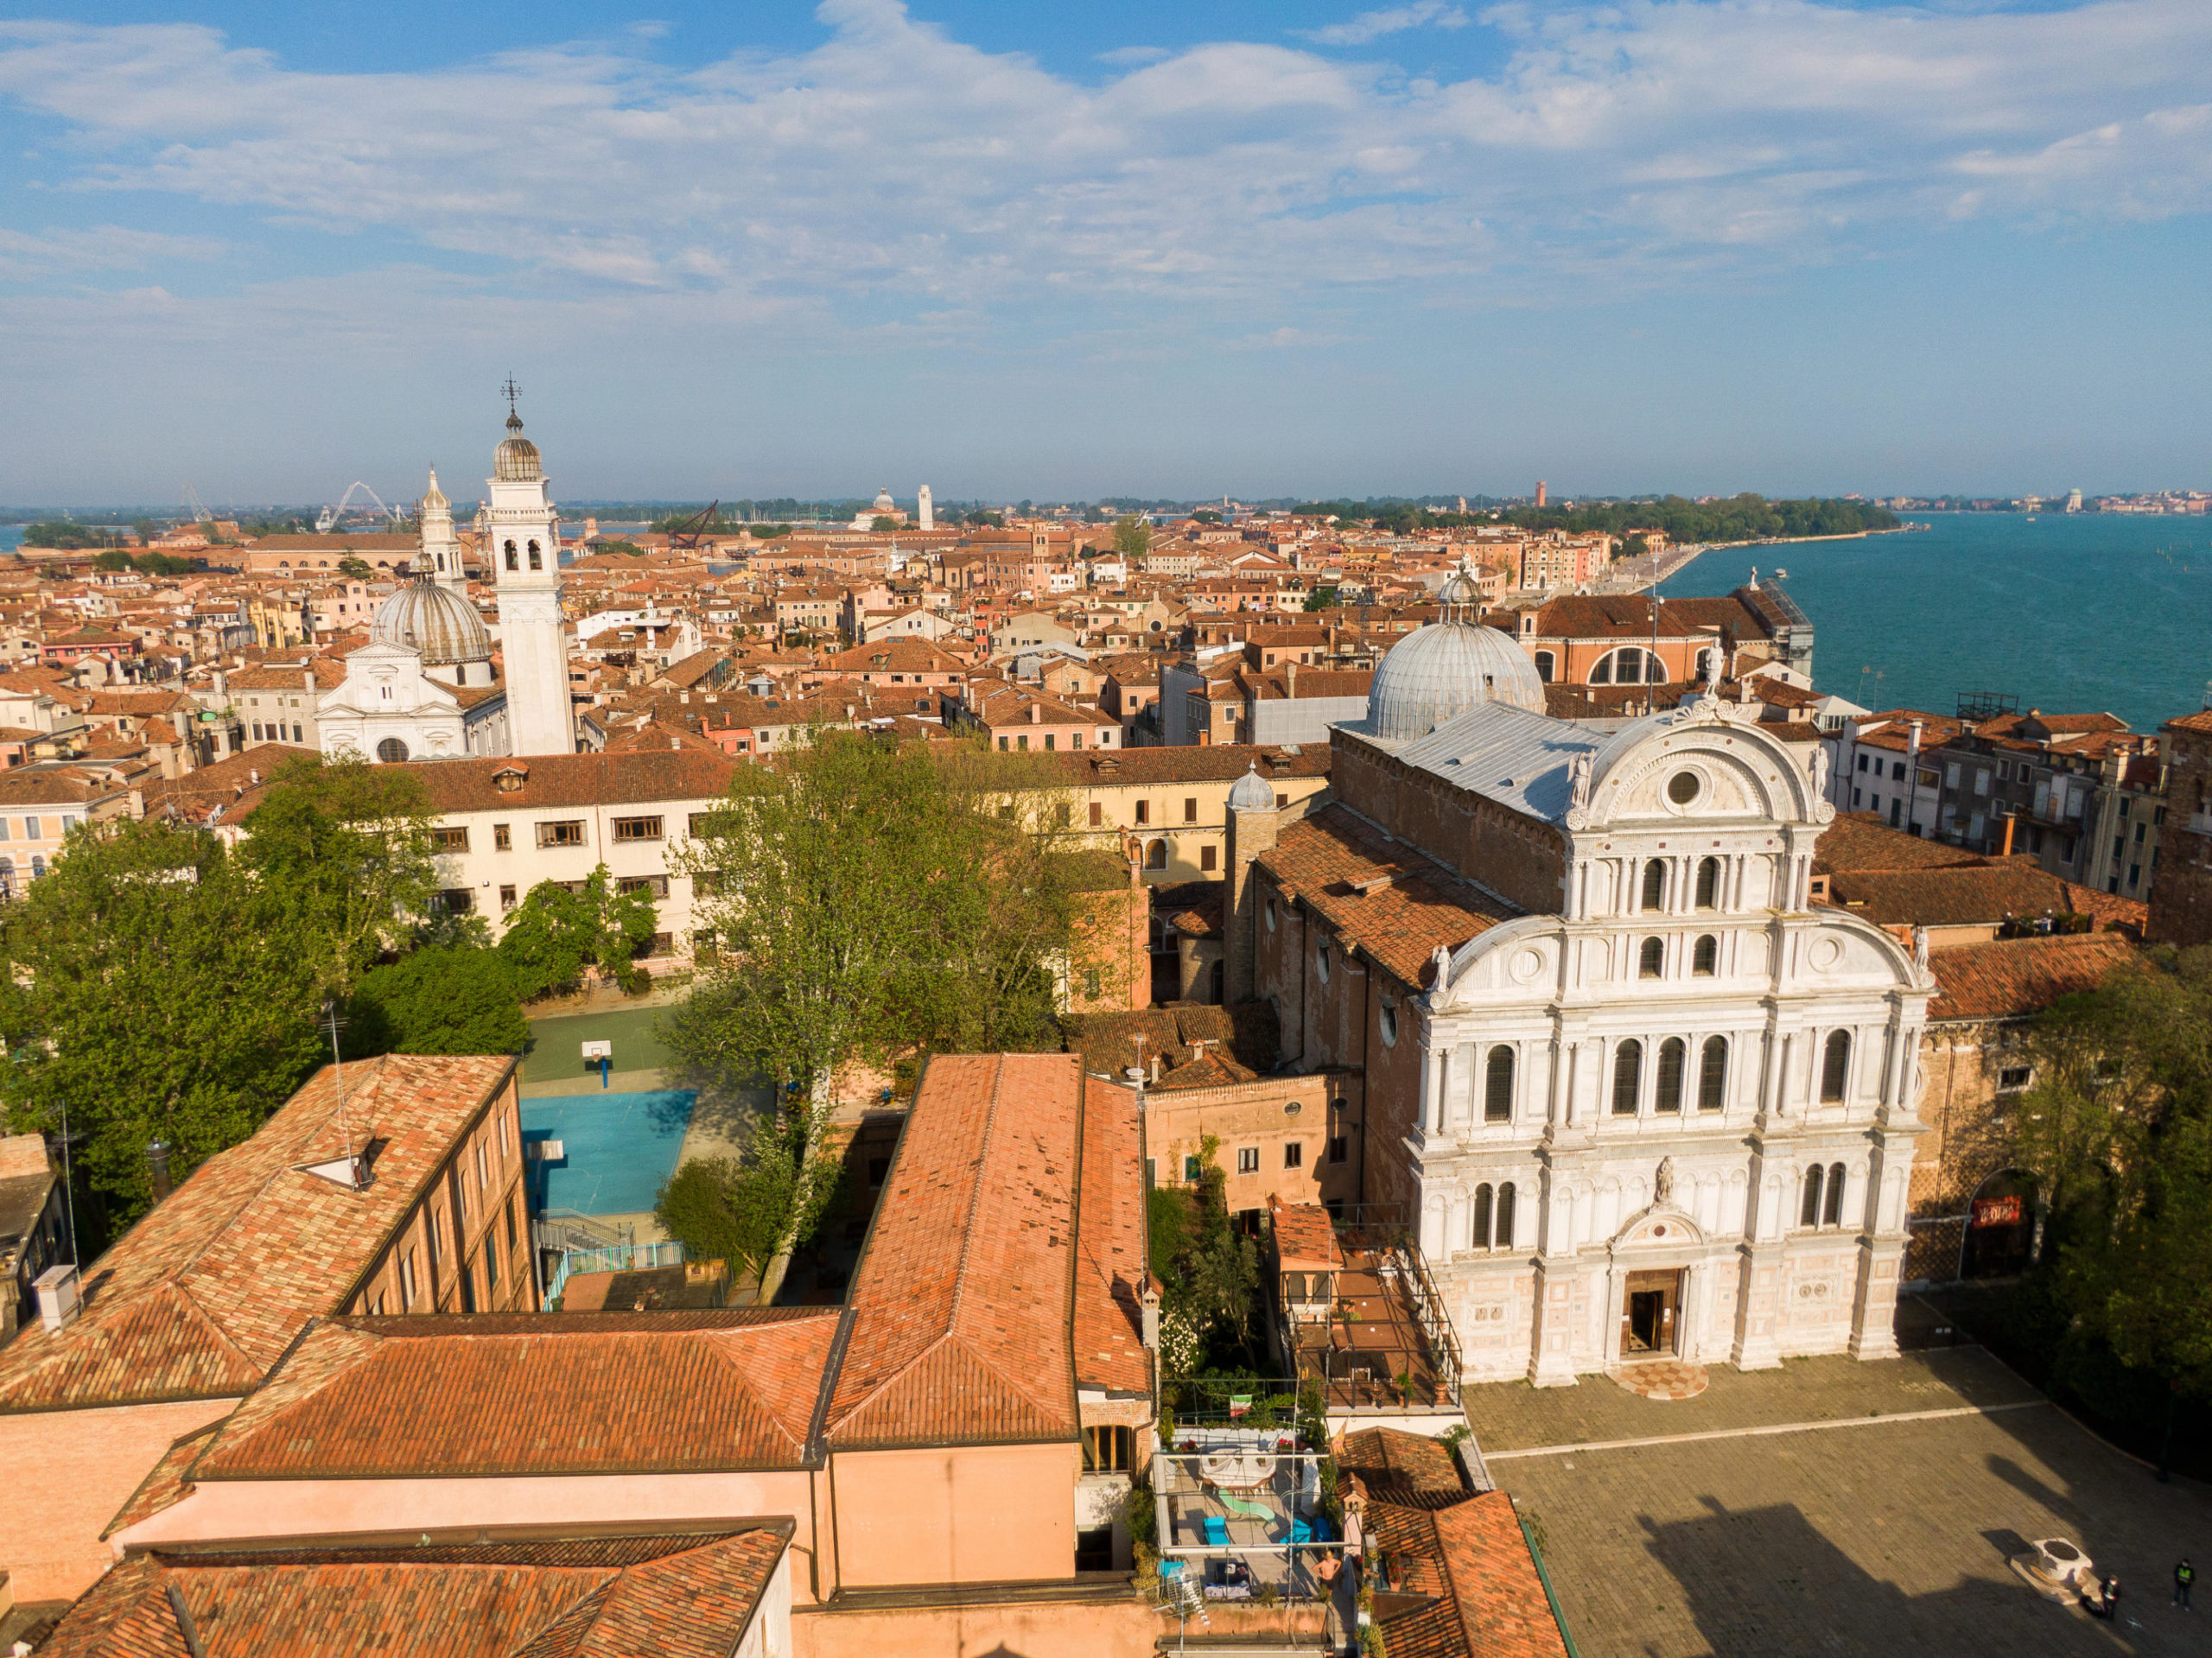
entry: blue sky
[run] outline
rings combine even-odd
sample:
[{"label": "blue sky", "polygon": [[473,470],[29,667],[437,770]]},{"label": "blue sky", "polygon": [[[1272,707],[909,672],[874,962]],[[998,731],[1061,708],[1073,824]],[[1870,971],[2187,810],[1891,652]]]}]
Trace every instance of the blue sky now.
[{"label": "blue sky", "polygon": [[408,495],[433,461],[465,501],[505,414],[493,389],[512,371],[562,496],[858,493],[930,482],[941,498],[1456,492],[1816,491],[2113,489],[2211,482],[2212,5],[2200,0],[1872,6],[1761,0],[1074,7],[866,0],[640,8],[328,3],[72,7],[0,25],[0,502],[173,500],[188,480],[211,501],[328,499],[354,478]]}]

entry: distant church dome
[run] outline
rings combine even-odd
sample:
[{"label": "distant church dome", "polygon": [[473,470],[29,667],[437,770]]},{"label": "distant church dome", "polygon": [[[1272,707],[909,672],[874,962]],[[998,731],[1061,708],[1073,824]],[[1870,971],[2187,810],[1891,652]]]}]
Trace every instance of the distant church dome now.
[{"label": "distant church dome", "polygon": [[475,607],[460,594],[440,586],[425,575],[406,584],[380,604],[371,623],[371,638],[376,642],[417,651],[425,668],[488,661],[493,650],[486,629]]},{"label": "distant church dome", "polygon": [[1274,792],[1268,784],[1259,777],[1254,766],[1232,786],[1228,797],[1228,807],[1232,810],[1274,810],[1276,804]]},{"label": "distant church dome", "polygon": [[873,510],[880,513],[889,513],[896,511],[894,501],[887,487],[880,491],[873,504]]},{"label": "distant church dome", "polygon": [[1416,630],[1389,651],[1371,681],[1366,732],[1389,740],[1412,740],[1484,703],[1497,701],[1538,714],[1546,711],[1545,687],[1532,661],[1509,634],[1471,619],[1479,594],[1471,568],[1465,560],[1438,594],[1443,619]]},{"label": "distant church dome", "polygon": [[439,486],[435,468],[430,468],[429,474],[429,488],[420,502],[423,511],[426,513],[440,511],[450,511],[450,501]]},{"label": "distant church dome", "polygon": [[498,445],[495,453],[495,479],[499,481],[526,482],[540,480],[543,476],[541,459],[536,445],[522,435],[523,423],[517,414],[512,412],[505,425],[510,435]]}]

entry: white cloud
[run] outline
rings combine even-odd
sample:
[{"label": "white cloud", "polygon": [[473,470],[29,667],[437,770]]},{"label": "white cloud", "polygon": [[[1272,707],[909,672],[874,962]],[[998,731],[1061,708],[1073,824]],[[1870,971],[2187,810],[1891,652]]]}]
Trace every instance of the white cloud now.
[{"label": "white cloud", "polygon": [[[447,68],[378,74],[303,73],[200,26],[0,22],[0,93],[51,124],[39,181],[122,207],[150,194],[346,234],[356,264],[449,262],[479,273],[474,289],[681,314],[701,294],[798,311],[824,331],[907,323],[925,312],[982,340],[1022,324],[1079,330],[1096,307],[1294,308],[1338,294],[1389,289],[1394,302],[1457,305],[1594,298],[1879,250],[1961,214],[2035,227],[2199,213],[2212,206],[2212,10],[2199,0],[2103,0],[2058,11],[1860,10],[1801,0],[1630,0],[1607,6],[1494,7],[1482,16],[1510,48],[1498,71],[1444,84],[1396,81],[1379,67],[1262,42],[1214,42],[1166,54],[1135,48],[1096,86],[960,41],[888,0],[829,0],[813,49],[675,69],[606,41],[557,46]],[[10,270],[67,272],[73,233],[20,227]],[[1337,30],[1457,25],[1457,9],[1426,0],[1335,25]],[[142,264],[194,255],[146,243]]]},{"label": "white cloud", "polygon": [[1294,33],[1317,44],[1337,47],[1362,45],[1388,35],[1421,27],[1456,29],[1465,27],[1470,21],[1463,9],[1438,0],[1414,0],[1414,3],[1362,13],[1346,22]]},{"label": "white cloud", "polygon": [[223,257],[226,245],[215,238],[177,236],[105,225],[82,230],[60,229],[32,233],[0,228],[0,278],[23,280],[141,269],[162,261],[211,261]]}]

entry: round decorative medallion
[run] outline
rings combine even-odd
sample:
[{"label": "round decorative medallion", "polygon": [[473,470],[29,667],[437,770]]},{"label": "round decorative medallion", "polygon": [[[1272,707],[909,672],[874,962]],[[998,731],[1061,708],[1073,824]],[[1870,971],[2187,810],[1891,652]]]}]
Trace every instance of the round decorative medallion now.
[{"label": "round decorative medallion", "polygon": [[1511,976],[1518,982],[1525,984],[1534,980],[1543,970],[1544,958],[1541,952],[1533,949],[1524,949],[1516,954],[1510,965]]},{"label": "round decorative medallion", "polygon": [[1652,1236],[1656,1238],[1664,1238],[1667,1235],[1667,1229],[1664,1224],[1655,1226]]},{"label": "round decorative medallion", "polygon": [[1840,941],[1832,937],[1824,937],[1816,940],[1810,948],[1808,954],[1809,963],[1815,970],[1826,971],[1835,967],[1842,956],[1842,946]]}]

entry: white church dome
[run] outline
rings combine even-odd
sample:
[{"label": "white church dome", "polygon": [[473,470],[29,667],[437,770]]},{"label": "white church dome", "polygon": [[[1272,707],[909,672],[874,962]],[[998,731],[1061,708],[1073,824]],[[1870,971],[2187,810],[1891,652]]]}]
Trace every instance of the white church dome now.
[{"label": "white church dome", "polygon": [[375,642],[416,650],[425,668],[490,660],[492,645],[480,615],[467,600],[424,576],[407,583],[379,605],[371,624],[371,637]]},{"label": "white church dome", "polygon": [[1255,765],[1232,786],[1226,803],[1231,810],[1275,810],[1274,792],[1267,782],[1257,776]]},{"label": "white church dome", "polygon": [[1398,643],[1387,654],[1371,682],[1366,731],[1385,740],[1412,740],[1484,702],[1501,702],[1538,714],[1545,711],[1545,687],[1529,656],[1503,631],[1455,618],[1424,626]]}]

